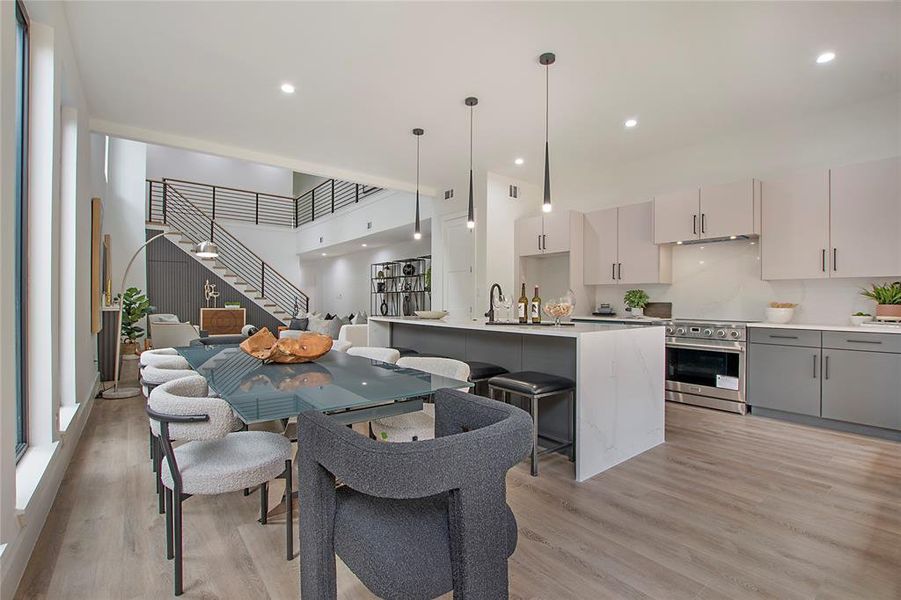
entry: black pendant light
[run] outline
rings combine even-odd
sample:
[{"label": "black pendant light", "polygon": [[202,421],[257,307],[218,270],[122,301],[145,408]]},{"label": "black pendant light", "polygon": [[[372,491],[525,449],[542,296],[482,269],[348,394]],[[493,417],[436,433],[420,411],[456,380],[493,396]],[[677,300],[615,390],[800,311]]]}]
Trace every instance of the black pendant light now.
[{"label": "black pendant light", "polygon": [[549,66],[555,62],[556,58],[554,53],[547,52],[542,54],[539,58],[540,64],[546,67],[546,130],[545,153],[544,193],[543,198],[543,204],[542,208],[543,212],[551,212],[552,208],[551,198],[550,183],[549,150]]},{"label": "black pendant light", "polygon": [[419,191],[420,169],[420,139],[424,132],[423,128],[416,128],[412,130],[413,135],[416,136],[417,144],[416,182],[415,218],[414,239],[418,241],[422,237],[420,225],[420,204]]},{"label": "black pendant light", "polygon": [[469,181],[469,199],[468,208],[467,227],[472,230],[475,226],[474,198],[473,196],[473,109],[478,103],[477,97],[467,97],[464,102],[470,109],[470,158]]}]

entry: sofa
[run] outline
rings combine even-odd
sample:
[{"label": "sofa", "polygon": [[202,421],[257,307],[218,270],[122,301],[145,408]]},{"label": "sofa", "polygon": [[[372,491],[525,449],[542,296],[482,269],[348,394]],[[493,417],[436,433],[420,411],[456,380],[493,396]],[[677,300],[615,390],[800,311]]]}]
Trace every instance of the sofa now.
[{"label": "sofa", "polygon": [[190,345],[192,341],[200,338],[199,328],[188,322],[181,322],[176,314],[152,314],[147,316],[148,332],[154,348],[182,347]]}]

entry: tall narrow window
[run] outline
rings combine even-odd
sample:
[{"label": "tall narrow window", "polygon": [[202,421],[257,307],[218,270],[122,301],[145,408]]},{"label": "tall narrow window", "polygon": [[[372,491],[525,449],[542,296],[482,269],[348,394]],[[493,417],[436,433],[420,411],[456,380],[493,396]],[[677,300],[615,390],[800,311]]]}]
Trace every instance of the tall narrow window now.
[{"label": "tall narrow window", "polygon": [[27,139],[28,129],[29,48],[27,15],[21,2],[17,0],[15,5],[16,23],[16,161],[15,184],[16,225],[15,280],[16,357],[17,393],[17,421],[16,458],[21,457],[27,445],[27,426],[26,367],[25,361],[26,345],[26,330],[27,268],[26,260],[27,204],[27,179],[28,157]]}]

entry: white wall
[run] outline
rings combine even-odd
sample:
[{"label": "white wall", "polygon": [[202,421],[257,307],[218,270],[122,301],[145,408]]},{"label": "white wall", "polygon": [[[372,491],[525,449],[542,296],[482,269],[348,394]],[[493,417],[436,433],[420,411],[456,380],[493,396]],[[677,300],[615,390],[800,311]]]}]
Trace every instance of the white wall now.
[{"label": "white wall", "polygon": [[[259,225],[233,221],[224,221],[220,223],[239,240],[292,283],[296,286],[301,287],[301,281],[298,257],[295,250],[297,232],[291,228]],[[302,286],[301,291],[308,293]]]},{"label": "white wall", "polygon": [[328,180],[326,177],[295,172],[293,174],[293,185],[292,194],[295,198]]},{"label": "white wall", "polygon": [[[13,2],[0,2],[0,174],[0,283],[0,490],[0,598],[12,598],[30,556],[91,409],[97,375],[95,337],[90,331],[90,159],[88,111],[68,33],[64,11],[60,3],[26,3],[43,57],[34,79],[50,76],[51,81],[37,81],[42,99],[32,116],[33,131],[44,136],[34,161],[35,176],[43,179],[37,189],[43,212],[31,216],[50,228],[50,240],[45,242],[44,254],[30,257],[32,261],[42,260],[43,270],[37,270],[41,286],[30,293],[50,299],[51,307],[37,319],[51,320],[66,330],[66,352],[62,349],[41,369],[41,381],[50,396],[29,395],[30,410],[39,414],[43,431],[29,432],[29,448],[16,466],[14,452],[15,439],[14,306],[13,282],[15,223],[13,215],[14,173],[15,16]],[[69,176],[60,177],[60,113],[67,114],[68,134],[74,134],[76,166],[74,183]],[[79,404],[66,406],[65,418],[54,419],[67,395]],[[72,386],[76,389],[59,390],[63,385]],[[59,369],[48,367],[54,360]],[[60,181],[67,187],[61,194]]]},{"label": "white wall", "polygon": [[[136,250],[145,242],[146,174],[145,170],[147,144],[119,138],[109,138],[108,182],[103,200],[103,233],[111,235],[112,273],[113,296],[117,294],[121,286],[127,265]],[[126,288],[133,286],[146,291],[146,262],[142,254],[132,265],[126,281]]]},{"label": "white wall", "polygon": [[[512,179],[488,172],[487,179],[486,224],[484,273],[480,286],[486,295],[492,283],[499,283],[505,293],[515,299],[519,297],[521,286],[514,279],[516,258],[515,239],[515,220],[532,213],[541,206],[541,188],[522,181]],[[509,185],[518,185],[518,198],[510,198]],[[488,306],[488,298],[480,298],[478,307]],[[532,291],[527,290],[531,298]]]},{"label": "white wall", "polygon": [[146,160],[146,170],[148,178],[156,180],[167,178],[180,179],[253,191],[293,197],[293,174],[291,170],[242,160],[147,143]]},{"label": "white wall", "polygon": [[674,317],[734,320],[764,320],[764,308],[772,301],[797,303],[794,322],[817,324],[848,324],[848,317],[855,312],[862,311],[873,314],[874,303],[859,295],[860,290],[871,282],[867,279],[849,278],[824,280],[764,281],[760,279],[760,245],[754,240],[737,240],[709,244],[676,246],[673,250],[673,285],[622,286],[606,285],[596,287],[596,301],[612,304],[620,315],[627,315],[623,306],[623,295],[630,287],[639,287],[647,291],[652,301],[672,302]]},{"label": "white wall", "polygon": [[421,240],[398,243],[339,256],[301,262],[300,268],[303,275],[303,289],[311,296],[311,310],[315,312],[329,312],[343,316],[363,310],[371,314],[370,289],[370,264],[398,259],[416,257],[429,254],[431,250],[431,240],[425,236]]}]

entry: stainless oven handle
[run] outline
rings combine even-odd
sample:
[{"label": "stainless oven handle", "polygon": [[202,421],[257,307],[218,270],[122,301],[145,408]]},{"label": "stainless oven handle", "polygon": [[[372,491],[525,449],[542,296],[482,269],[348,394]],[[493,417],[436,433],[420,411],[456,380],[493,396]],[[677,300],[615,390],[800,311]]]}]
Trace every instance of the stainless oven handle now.
[{"label": "stainless oven handle", "polygon": [[667,342],[666,347],[694,349],[715,352],[719,351],[722,352],[735,353],[740,354],[745,352],[744,348],[740,346],[724,346],[716,345],[696,344],[677,342]]}]

